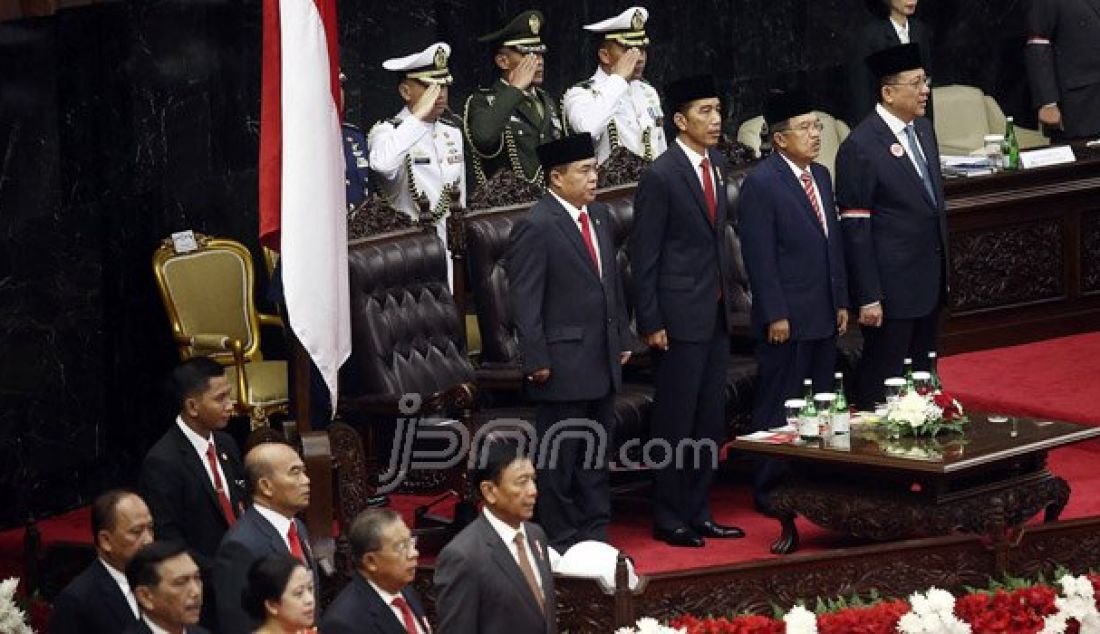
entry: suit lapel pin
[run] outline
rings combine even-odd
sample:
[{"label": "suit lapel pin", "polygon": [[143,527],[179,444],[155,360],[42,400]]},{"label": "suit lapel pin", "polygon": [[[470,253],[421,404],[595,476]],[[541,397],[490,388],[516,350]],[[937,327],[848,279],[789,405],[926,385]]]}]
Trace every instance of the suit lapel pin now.
[{"label": "suit lapel pin", "polygon": [[228,458],[226,453],[222,452],[220,455],[221,459],[224,461],[228,462]]},{"label": "suit lapel pin", "polygon": [[904,150],[899,143],[893,143],[890,147],[890,151],[893,156],[897,158],[901,158],[904,154]]}]

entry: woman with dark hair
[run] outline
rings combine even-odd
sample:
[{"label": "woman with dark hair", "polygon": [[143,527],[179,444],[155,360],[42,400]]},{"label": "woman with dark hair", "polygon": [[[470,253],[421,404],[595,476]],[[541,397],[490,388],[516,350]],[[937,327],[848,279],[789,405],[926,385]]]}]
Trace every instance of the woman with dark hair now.
[{"label": "woman with dark hair", "polygon": [[[872,112],[878,99],[880,87],[864,61],[868,55],[883,49],[913,42],[919,44],[925,74],[930,77],[934,76],[931,66],[932,38],[930,29],[922,22],[912,17],[918,6],[918,0],[866,0],[867,6],[874,18],[863,26],[851,48],[852,57],[849,61],[849,82],[850,86],[849,123],[853,128]],[[930,96],[925,117],[932,119],[932,102]]]},{"label": "woman with dark hair", "polygon": [[315,593],[310,572],[299,560],[288,554],[273,554],[258,560],[251,566],[247,578],[248,584],[242,594],[242,606],[260,625],[255,634],[316,634],[317,630],[313,626],[316,610]]}]

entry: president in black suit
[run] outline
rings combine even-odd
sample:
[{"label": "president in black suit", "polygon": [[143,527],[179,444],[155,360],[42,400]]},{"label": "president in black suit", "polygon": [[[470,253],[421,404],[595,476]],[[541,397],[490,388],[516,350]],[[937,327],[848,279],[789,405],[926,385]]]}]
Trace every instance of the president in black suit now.
[{"label": "president in black suit", "polygon": [[476,468],[471,475],[471,483],[484,502],[483,512],[444,548],[437,561],[435,573],[437,633],[444,634],[555,634],[557,630],[554,579],[550,568],[546,533],[536,524],[531,522],[537,496],[534,465],[513,440],[489,435],[477,454]]},{"label": "president in black suit", "polygon": [[[874,17],[859,30],[856,39],[849,48],[850,54],[848,66],[849,92],[849,121],[854,125],[862,120],[873,111],[878,99],[878,79],[868,69],[865,62],[867,56],[878,51],[904,44],[915,43],[920,46],[922,66],[929,75],[933,74],[931,58],[933,44],[931,30],[921,21],[913,17],[919,0],[866,0],[868,8]],[[932,119],[932,101],[929,95],[926,117]]]},{"label": "president in black suit", "polygon": [[203,601],[203,584],[201,572],[183,544],[179,542],[159,541],[144,546],[137,551],[127,566],[126,577],[141,608],[142,615],[140,619],[121,632],[127,634],[209,634],[207,630],[198,626]]},{"label": "president in black suit", "polygon": [[1100,0],[1031,0],[1028,15],[1028,38],[1025,56],[1032,94],[1038,111],[1038,118],[1057,141],[1100,137]]},{"label": "president in black suit", "polygon": [[[554,548],[561,553],[582,540],[606,541],[611,510],[606,461],[597,449],[597,434],[606,439],[611,431],[614,393],[621,387],[621,366],[629,357],[629,327],[617,269],[609,213],[605,204],[594,203],[598,172],[591,135],[583,133],[541,145],[536,150],[549,184],[549,193],[512,228],[506,262],[513,311],[515,315],[528,395],[538,403],[537,432],[543,447],[552,446],[541,439],[549,439],[556,451],[540,462],[537,515]],[[561,432],[592,432],[588,440],[563,436]],[[569,421],[588,420],[583,426]]]},{"label": "president in black suit", "polygon": [[398,513],[389,509],[367,509],[357,516],[351,525],[348,536],[357,573],[326,610],[324,618],[320,623],[320,631],[324,634],[426,634],[430,631],[420,599],[411,584],[415,577],[418,560],[416,540]]},{"label": "president in black suit", "polygon": [[743,537],[742,530],[714,523],[707,498],[723,437],[725,379],[730,343],[730,255],[724,239],[727,211],[724,182],[726,162],[713,150],[721,131],[721,109],[717,90],[710,76],[695,76],[675,81],[666,88],[666,108],[678,132],[677,140],[643,172],[635,197],[635,222],[630,246],[632,267],[636,282],[636,310],[638,329],[656,355],[656,391],[652,422],[652,436],[664,442],[672,454],[659,459],[666,465],[657,471],[654,487],[654,536],[672,545],[702,547],[704,537]]},{"label": "president in black suit", "polygon": [[245,457],[245,466],[253,503],[226,534],[218,549],[214,565],[214,582],[217,605],[218,631],[222,634],[247,634],[260,625],[246,613],[241,602],[242,592],[246,585],[248,570],[256,560],[273,553],[289,553],[303,562],[314,576],[314,588],[320,588],[316,565],[310,549],[309,536],[304,523],[295,516],[309,506],[310,482],[301,458],[290,445],[270,441],[253,447]]},{"label": "president in black suit", "polygon": [[153,541],[153,519],[144,501],[135,493],[121,489],[115,489],[99,495],[91,506],[92,531],[97,557],[95,561],[63,589],[54,602],[48,631],[57,634],[115,634],[136,623],[140,614],[138,606],[125,575],[126,566],[139,548]]},{"label": "president in black suit", "polygon": [[936,349],[940,311],[946,297],[947,275],[945,204],[936,137],[932,125],[923,115],[930,90],[916,43],[883,50],[868,57],[868,65],[880,83],[880,103],[841,145],[837,158],[837,203],[839,207],[853,309],[857,306],[865,344],[855,393],[858,406],[868,408],[884,399],[883,380],[902,374],[903,358],[912,357],[916,369],[928,369],[927,353]]},{"label": "president in black suit", "polygon": [[212,629],[216,623],[211,568],[218,546],[227,529],[235,522],[245,501],[244,472],[237,445],[229,434],[223,431],[233,410],[229,383],[222,365],[207,357],[196,357],[182,363],[173,370],[169,383],[171,393],[179,409],[176,420],[146,455],[141,468],[139,489],[153,513],[158,539],[185,543],[204,575],[205,587],[203,625]]}]

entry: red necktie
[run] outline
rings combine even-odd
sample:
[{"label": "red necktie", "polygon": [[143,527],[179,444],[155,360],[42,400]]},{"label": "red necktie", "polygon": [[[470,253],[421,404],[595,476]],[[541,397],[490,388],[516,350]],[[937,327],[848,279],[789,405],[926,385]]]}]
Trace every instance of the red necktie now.
[{"label": "red necktie", "polygon": [[207,448],[206,454],[210,468],[212,473],[217,497],[228,525],[233,526],[236,520],[236,516],[219,472],[214,443],[210,442]]},{"label": "red necktie", "polygon": [[826,237],[828,236],[828,230],[826,220],[823,214],[819,203],[814,191],[812,177],[807,169],[801,173],[800,179],[806,194]]},{"label": "red necktie", "polygon": [[299,537],[297,525],[297,521],[292,518],[287,534],[290,552],[293,556],[304,563],[305,563],[305,559],[301,543]]},{"label": "red necktie", "polygon": [[407,634],[418,634],[415,618],[408,604],[403,597],[397,596],[392,600],[391,604],[396,607],[401,611],[404,623]]},{"label": "red necktie", "polygon": [[599,266],[597,253],[589,229],[589,221],[588,214],[584,211],[579,212],[579,220],[583,239],[588,251],[593,264],[598,274]]},{"label": "red necktie", "polygon": [[716,224],[716,218],[717,206],[715,190],[709,159],[704,157],[700,165],[702,172],[704,195],[707,207],[707,213],[712,225]]}]

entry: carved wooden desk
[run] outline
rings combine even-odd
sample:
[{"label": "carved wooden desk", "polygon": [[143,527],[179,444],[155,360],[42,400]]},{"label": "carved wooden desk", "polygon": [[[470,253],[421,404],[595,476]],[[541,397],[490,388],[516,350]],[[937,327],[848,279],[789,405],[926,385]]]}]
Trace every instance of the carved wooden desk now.
[{"label": "carved wooden desk", "polygon": [[785,555],[798,547],[798,534],[794,519],[798,514],[821,526],[858,537],[887,540],[946,534],[959,530],[1003,539],[1007,532],[1045,509],[1045,520],[1054,521],[1068,502],[1070,490],[1065,480],[1050,473],[1045,463],[1049,449],[1100,436],[1100,427],[1016,417],[1004,423],[990,423],[984,414],[973,414],[965,434],[945,434],[937,439],[889,439],[873,428],[856,430],[849,436],[835,436],[809,443],[770,444],[736,439],[733,449],[792,461],[792,476],[772,493],[771,500],[783,530],[771,550]]}]

